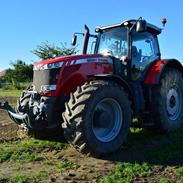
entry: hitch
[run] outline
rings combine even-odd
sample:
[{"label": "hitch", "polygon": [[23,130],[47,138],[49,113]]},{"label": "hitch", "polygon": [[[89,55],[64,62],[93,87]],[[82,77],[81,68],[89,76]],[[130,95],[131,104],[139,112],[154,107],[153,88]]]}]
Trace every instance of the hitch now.
[{"label": "hitch", "polygon": [[0,109],[6,110],[9,111],[15,112],[13,108],[11,107],[7,101],[6,101],[2,103],[0,101]]},{"label": "hitch", "polygon": [[19,125],[24,124],[29,128],[33,128],[32,127],[30,124],[30,120],[28,115],[26,114],[22,114],[16,113],[16,111],[11,107],[7,101],[6,101],[2,103],[0,101],[0,109],[6,110],[8,113],[8,114],[12,121],[13,121]]}]

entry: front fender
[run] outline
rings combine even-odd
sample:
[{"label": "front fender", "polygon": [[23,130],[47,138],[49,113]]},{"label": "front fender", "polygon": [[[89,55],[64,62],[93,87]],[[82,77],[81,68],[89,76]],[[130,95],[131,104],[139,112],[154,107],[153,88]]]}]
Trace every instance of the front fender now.
[{"label": "front fender", "polygon": [[160,83],[160,80],[162,75],[165,70],[165,69],[170,68],[174,68],[178,70],[182,73],[183,73],[183,69],[182,65],[178,60],[174,59],[163,59],[165,60],[160,60],[156,61],[151,64],[150,64],[149,68],[148,68],[144,78],[144,85],[155,85]]},{"label": "front fender", "polygon": [[134,94],[132,87],[128,84],[128,82],[123,79],[122,78],[117,76],[118,75],[104,74],[96,74],[98,75],[94,75],[93,78],[94,79],[102,80],[106,80],[115,82],[124,88],[124,89],[127,93],[130,98],[130,99],[132,103],[133,111],[136,112],[137,108],[137,104]]}]

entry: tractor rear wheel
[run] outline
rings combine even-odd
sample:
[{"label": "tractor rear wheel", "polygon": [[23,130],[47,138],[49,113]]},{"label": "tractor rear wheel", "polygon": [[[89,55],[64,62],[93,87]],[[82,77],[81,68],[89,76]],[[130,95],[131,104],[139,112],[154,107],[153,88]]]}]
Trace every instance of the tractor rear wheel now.
[{"label": "tractor rear wheel", "polygon": [[125,140],[128,133],[129,128],[131,121],[132,116],[131,111],[130,101],[126,93],[123,88],[115,83],[107,81],[96,80],[86,83],[82,86],[77,88],[77,92],[71,93],[71,96],[69,102],[65,104],[66,109],[63,115],[64,122],[62,126],[64,130],[64,134],[67,141],[71,144],[79,151],[86,154],[90,153],[93,155],[102,155],[110,153],[115,151],[121,147]]},{"label": "tractor rear wheel", "polygon": [[161,131],[168,132],[173,131],[180,127],[183,122],[183,79],[182,75],[178,70],[174,69],[170,69],[166,71],[161,79],[161,81],[160,86],[155,87],[153,94],[154,101],[153,110],[154,121],[156,129],[160,130]]}]

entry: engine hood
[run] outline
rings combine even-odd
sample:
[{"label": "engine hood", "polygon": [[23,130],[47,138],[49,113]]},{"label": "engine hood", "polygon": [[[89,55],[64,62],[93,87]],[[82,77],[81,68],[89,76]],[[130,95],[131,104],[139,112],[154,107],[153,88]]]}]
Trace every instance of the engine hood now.
[{"label": "engine hood", "polygon": [[58,63],[62,62],[61,63],[74,61],[79,60],[85,59],[100,58],[110,58],[99,54],[95,54],[89,55],[89,54],[87,55],[78,55],[64,56],[53,59],[44,60],[36,63],[34,65],[34,70],[41,70],[41,68],[45,65],[57,63]]}]

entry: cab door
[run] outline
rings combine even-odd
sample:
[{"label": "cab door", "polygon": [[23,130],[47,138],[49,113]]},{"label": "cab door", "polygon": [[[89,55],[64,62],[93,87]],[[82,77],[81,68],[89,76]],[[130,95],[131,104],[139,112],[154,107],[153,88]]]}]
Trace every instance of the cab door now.
[{"label": "cab door", "polygon": [[131,76],[132,80],[140,80],[147,66],[152,62],[158,59],[160,59],[160,53],[158,43],[157,36],[152,34],[148,32],[141,33],[137,32],[134,32],[132,35],[131,57]]}]

